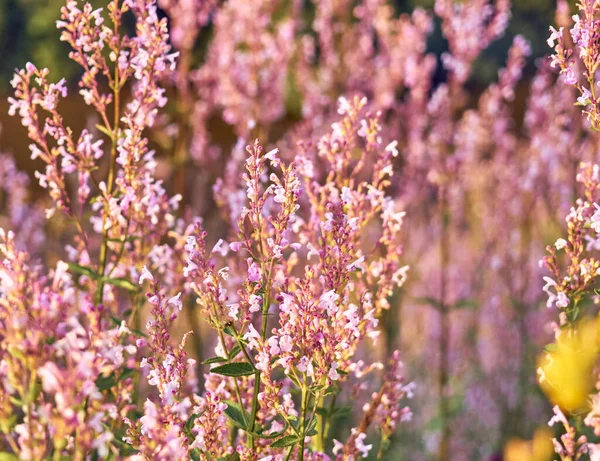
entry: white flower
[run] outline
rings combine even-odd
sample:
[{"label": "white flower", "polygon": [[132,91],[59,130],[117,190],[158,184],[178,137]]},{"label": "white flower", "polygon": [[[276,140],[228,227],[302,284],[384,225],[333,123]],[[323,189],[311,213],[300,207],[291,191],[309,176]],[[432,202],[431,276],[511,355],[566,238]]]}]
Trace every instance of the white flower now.
[{"label": "white flower", "polygon": [[561,250],[565,248],[567,245],[567,241],[564,239],[563,238],[559,238],[555,243],[555,247],[557,250]]},{"label": "white flower", "polygon": [[337,111],[339,115],[343,115],[347,113],[351,108],[351,106],[348,100],[343,96],[341,96],[338,100],[338,111]]},{"label": "white flower", "polygon": [[338,372],[337,373],[337,369],[339,366],[337,362],[335,362],[331,364],[331,367],[328,373],[328,377],[333,381],[337,381],[338,380],[340,376]]},{"label": "white flower", "polygon": [[182,302],[180,298],[181,296],[181,292],[180,292],[175,296],[170,298],[167,302],[167,304],[171,305],[179,309],[180,310],[182,310]]},{"label": "white flower", "polygon": [[393,157],[397,157],[399,153],[398,148],[397,150],[398,141],[394,140],[387,145],[385,149],[386,151],[391,153]]},{"label": "white flower", "polygon": [[223,239],[218,239],[220,240],[216,243],[211,252],[212,253],[218,252],[219,253],[223,256],[227,256],[226,255],[228,251],[228,246],[226,242],[225,243]]},{"label": "white flower", "polygon": [[145,265],[142,269],[142,272],[139,278],[138,282],[141,286],[143,284],[145,280],[155,281],[152,275]]}]

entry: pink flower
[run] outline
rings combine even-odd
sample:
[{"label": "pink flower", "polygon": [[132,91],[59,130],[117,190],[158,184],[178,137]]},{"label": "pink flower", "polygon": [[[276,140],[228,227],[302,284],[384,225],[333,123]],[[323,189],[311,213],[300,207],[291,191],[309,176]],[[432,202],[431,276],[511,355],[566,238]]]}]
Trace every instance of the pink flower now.
[{"label": "pink flower", "polygon": [[150,281],[154,281],[154,279],[152,275],[145,265],[143,266],[141,275],[140,276],[138,282],[140,285],[144,283],[144,281],[148,280]]},{"label": "pink flower", "polygon": [[547,41],[549,47],[554,48],[556,40],[560,41],[562,39],[563,35],[563,29],[562,27],[557,31],[554,27],[550,26],[550,29],[551,33]]},{"label": "pink flower", "polygon": [[330,370],[328,374],[329,379],[333,380],[331,381],[335,381],[339,380],[340,376],[338,372],[337,373],[337,369],[339,366],[337,362],[333,362],[331,365]]},{"label": "pink flower", "polygon": [[250,260],[250,264],[248,270],[248,280],[255,283],[261,281],[262,275],[260,267],[255,263]]},{"label": "pink flower", "polygon": [[563,70],[564,80],[564,82],[568,85],[576,85],[578,82],[578,80],[575,74],[575,73],[571,67],[568,67]]},{"label": "pink flower", "polygon": [[249,299],[249,311],[254,313],[260,311],[261,307],[262,300],[261,296],[256,295],[252,294]]}]

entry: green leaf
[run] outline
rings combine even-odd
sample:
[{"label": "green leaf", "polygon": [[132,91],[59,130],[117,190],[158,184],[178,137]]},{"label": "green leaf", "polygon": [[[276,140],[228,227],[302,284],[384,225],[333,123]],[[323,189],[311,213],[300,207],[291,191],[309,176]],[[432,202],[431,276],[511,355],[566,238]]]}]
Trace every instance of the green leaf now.
[{"label": "green leaf", "polygon": [[310,421],[305,433],[307,437],[308,436],[313,436],[317,434],[316,427],[317,422],[317,418],[312,418],[312,420]]},{"label": "green leaf", "polygon": [[88,276],[93,279],[96,280],[98,277],[98,273],[97,275],[96,271],[89,267],[77,264],[69,263],[68,264],[69,270],[75,274]]},{"label": "green leaf", "polygon": [[466,299],[461,299],[456,302],[453,307],[455,309],[459,309],[468,308],[476,310],[479,306],[479,304],[475,301],[476,300],[464,298]]},{"label": "green leaf", "polygon": [[116,438],[114,438],[112,442],[113,445],[119,450],[119,454],[122,456],[131,456],[140,452],[137,450],[131,445]]},{"label": "green leaf", "polygon": [[190,453],[190,459],[193,461],[201,461],[201,452],[198,448],[194,448]]},{"label": "green leaf", "polygon": [[235,425],[243,430],[247,430],[246,416],[248,416],[244,409],[240,407],[240,405],[236,403],[231,401],[226,401],[227,407],[224,412]]},{"label": "green leaf", "polygon": [[109,389],[115,386],[119,382],[133,375],[136,371],[135,369],[125,368],[121,374],[117,378],[113,372],[109,376],[101,376],[97,379],[95,383],[98,389],[102,391]]},{"label": "green leaf", "polygon": [[[114,316],[110,316],[110,318],[115,325],[117,326],[121,326],[121,325],[124,320],[118,318],[118,317]],[[131,329],[131,332],[141,337],[147,337],[146,333],[140,330],[135,329]],[[123,315],[127,317],[129,315],[128,312],[131,313],[131,311],[130,310],[123,312]]]},{"label": "green leaf", "polygon": [[9,344],[7,348],[8,353],[15,358],[20,359],[24,359],[24,357],[25,357],[23,353],[17,346]]},{"label": "green leaf", "polygon": [[299,442],[299,438],[297,436],[293,435],[289,435],[281,438],[274,442],[270,445],[272,448],[281,448],[288,447],[294,445]]},{"label": "green leaf", "polygon": [[301,388],[302,386],[300,382],[298,381],[294,375],[294,373],[292,373],[288,375],[288,378],[295,384],[297,388]]},{"label": "green leaf", "polygon": [[251,375],[255,373],[255,369],[250,363],[246,362],[235,362],[233,363],[225,364],[211,369],[210,372],[221,375],[225,376],[236,377],[247,376]]},{"label": "green leaf", "polygon": [[13,414],[13,415],[10,416],[6,418],[0,419],[0,431],[5,434],[11,431],[14,426],[16,426],[17,420],[17,416]]},{"label": "green leaf", "polygon": [[112,285],[119,288],[122,288],[130,292],[135,293],[139,291],[139,287],[137,286],[127,279],[123,278],[105,278],[104,280],[106,284]]},{"label": "green leaf", "polygon": [[119,319],[118,317],[114,316],[111,315],[110,318],[112,321],[116,326],[120,326],[122,324],[123,320]]},{"label": "green leaf", "polygon": [[125,368],[123,372],[120,376],[118,380],[119,381],[121,381],[135,374],[138,371],[135,369],[129,368]]},{"label": "green leaf", "polygon": [[418,297],[413,300],[419,304],[425,304],[439,310],[441,309],[441,303],[436,299],[432,297]]},{"label": "green leaf", "polygon": [[0,452],[0,461],[19,461],[19,458],[15,455],[11,453],[7,452]]},{"label": "green leaf", "polygon": [[192,430],[196,419],[200,417],[202,413],[195,413],[191,415],[186,423],[184,430],[189,442],[193,442],[195,438],[193,433]]},{"label": "green leaf", "polygon": [[324,397],[331,395],[335,393],[339,393],[338,391],[338,387],[340,386],[333,385],[329,385],[324,391],[322,395]]},{"label": "green leaf", "polygon": [[329,415],[329,411],[325,408],[321,407],[318,407],[315,411],[317,415],[324,417],[326,417]]},{"label": "green leaf", "polygon": [[96,128],[101,132],[107,136],[112,139],[113,137],[113,135],[111,131],[105,126],[101,124],[96,124]]},{"label": "green leaf", "polygon": [[228,360],[227,358],[216,356],[217,357],[212,357],[207,359],[202,362],[202,364],[206,365],[210,365],[210,364],[227,362]]},{"label": "green leaf", "polygon": [[100,376],[96,381],[96,387],[101,391],[103,391],[112,388],[116,384],[116,380],[114,376],[114,374],[111,374],[107,376]]},{"label": "green leaf", "polygon": [[391,444],[389,437],[390,436],[382,436],[380,448],[380,452],[383,453],[387,451],[390,448]]},{"label": "green leaf", "polygon": [[229,353],[229,357],[231,361],[232,360],[241,352],[241,347],[238,343]]},{"label": "green leaf", "polygon": [[35,402],[38,398],[41,393],[42,389],[42,384],[40,379],[30,382],[29,391],[27,395],[27,398],[28,402]]},{"label": "green leaf", "polygon": [[334,410],[331,415],[332,418],[337,418],[344,417],[350,415],[352,411],[352,407],[348,405],[344,406],[342,406],[334,409]]},{"label": "green leaf", "polygon": [[143,337],[147,337],[148,335],[144,332],[140,330],[136,329],[131,329],[131,332],[138,336]]},{"label": "green leaf", "polygon": [[318,393],[318,392],[323,390],[328,386],[321,384],[314,384],[309,387],[309,390],[314,394]]},{"label": "green leaf", "polygon": [[285,427],[280,431],[268,434],[263,433],[265,429],[264,427],[260,428],[255,432],[249,431],[247,431],[247,433],[257,438],[268,439],[275,439],[280,437],[284,435],[287,431],[289,427],[289,423],[285,422]]}]

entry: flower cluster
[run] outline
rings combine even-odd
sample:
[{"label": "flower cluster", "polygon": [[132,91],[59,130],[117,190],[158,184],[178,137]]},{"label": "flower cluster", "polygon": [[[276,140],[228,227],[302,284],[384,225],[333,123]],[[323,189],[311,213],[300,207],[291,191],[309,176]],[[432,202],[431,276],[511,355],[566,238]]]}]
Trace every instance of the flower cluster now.
[{"label": "flower cluster", "polygon": [[[60,100],[68,96],[65,80],[52,84],[48,69],[38,69],[31,63],[16,73],[12,83],[15,90],[9,112],[20,117],[31,141],[31,157],[45,163],[44,172],[35,172],[41,186],[48,190],[52,203],[45,216],[50,219],[59,210],[75,224],[75,235],[66,233],[64,258],[47,269],[16,243],[28,240],[28,220],[37,220],[33,210],[28,217],[20,217],[22,179],[15,173],[13,188],[5,188],[11,200],[9,231],[2,231],[2,281],[1,296],[3,333],[1,344],[3,410],[6,422],[1,429],[10,449],[20,459],[67,458],[84,459],[95,453],[100,457],[135,451],[125,440],[126,424],[135,410],[140,357],[133,330],[139,323],[140,299],[134,282],[140,269],[175,225],[176,198],[170,198],[155,175],[156,162],[142,132],[153,123],[158,109],[167,103],[158,81],[173,65],[165,19],[159,20],[154,2],[114,1],[107,6],[109,27],[101,10],[69,0],[61,12],[62,39],[72,46],[71,58],[84,69],[79,85],[84,102],[94,108],[100,121],[94,129],[84,129],[78,136],[65,122],[59,108]],[[135,36],[121,35],[123,14],[132,13],[137,25]],[[132,100],[122,105],[123,88],[129,84]],[[14,172],[14,166],[7,165],[5,175]],[[111,92],[105,94],[106,83]]]},{"label": "flower cluster", "polygon": [[132,334],[124,322],[117,326],[106,316],[103,306],[94,304],[92,295],[79,291],[69,271],[69,265],[61,260],[51,273],[47,274],[23,251],[16,248],[13,231],[1,231],[1,249],[3,261],[0,270],[2,297],[0,303],[0,321],[2,325],[1,374],[2,411],[3,419],[2,431],[11,448],[20,459],[29,460],[40,459],[51,451],[58,457],[69,453],[77,459],[82,459],[92,450],[105,457],[123,416],[130,410],[132,392],[131,370],[135,367],[136,346],[127,343]]},{"label": "flower cluster", "polygon": [[548,40],[548,45],[553,48],[555,53],[552,57],[552,66],[559,68],[565,84],[573,86],[577,88],[579,95],[577,102],[582,108],[593,128],[598,130],[600,126],[600,120],[598,110],[596,71],[600,62],[600,39],[599,30],[600,24],[597,17],[600,10],[600,5],[594,0],[583,0],[577,3],[580,13],[573,16],[573,23],[568,37],[563,25],[557,30],[550,26],[551,34]]},{"label": "flower cluster", "polygon": [[[559,439],[553,439],[555,452],[564,460],[582,459],[589,455],[591,460],[598,457],[597,444],[593,443],[593,438],[582,433],[582,426],[574,423],[578,420],[593,430],[593,435],[597,436],[598,391],[596,363],[598,358],[598,321],[593,315],[593,306],[598,300],[594,289],[600,269],[595,253],[598,248],[598,234],[600,175],[600,167],[594,163],[582,162],[576,180],[581,184],[582,194],[566,218],[567,235],[546,248],[549,254],[540,263],[550,271],[552,277],[545,277],[546,284],[544,290],[548,296],[547,306],[558,308],[558,321],[553,324],[555,342],[547,347],[538,370],[540,385],[553,403],[555,416],[550,420],[550,426],[559,423],[563,426],[564,432]],[[595,18],[599,5],[595,2],[584,1],[579,4],[580,14],[573,17],[574,23],[571,29],[573,48],[568,47],[561,27],[558,31],[552,28],[548,43],[557,52],[552,58],[552,66],[559,64],[565,85],[574,85],[580,93],[578,103],[583,106],[592,129],[597,129],[594,90],[597,65],[597,43],[598,24]],[[576,49],[580,62],[573,56]],[[579,73],[583,78],[587,83],[580,82]]]},{"label": "flower cluster", "polygon": [[[351,101],[342,98],[338,109],[342,117],[315,145],[303,145],[296,164],[286,164],[275,149],[265,153],[258,141],[248,147],[243,182],[245,202],[239,208],[236,194],[229,192],[223,202],[229,216],[238,209],[239,215],[228,241],[219,240],[209,252],[207,233],[198,222],[194,233],[188,237],[185,274],[210,325],[219,332],[218,355],[211,363],[223,363],[212,368],[210,372],[226,376],[227,393],[235,398],[229,405],[242,413],[236,424],[247,433],[247,444],[254,452],[274,456],[280,446],[299,459],[309,456],[308,445],[314,449],[312,456],[325,452],[327,443],[326,428],[335,409],[336,397],[353,369],[360,376],[355,357],[364,338],[377,339],[378,316],[389,307],[387,299],[404,282],[408,268],[399,264],[402,248],[399,241],[404,213],[396,211],[394,201],[384,193],[392,173],[391,162],[397,153],[394,142],[383,146],[378,115],[363,111],[366,101],[356,98]],[[395,372],[372,407],[379,417],[363,424],[361,441],[372,424],[380,424],[387,438],[405,411],[397,406],[406,394],[401,375]],[[363,232],[373,233],[373,242],[365,246],[360,237]],[[299,404],[290,398],[293,388],[302,395]],[[253,389],[251,396],[243,396],[248,386]],[[264,440],[278,438],[270,447]],[[358,150],[362,153],[358,159],[352,156]],[[364,175],[360,182],[353,179]]]}]

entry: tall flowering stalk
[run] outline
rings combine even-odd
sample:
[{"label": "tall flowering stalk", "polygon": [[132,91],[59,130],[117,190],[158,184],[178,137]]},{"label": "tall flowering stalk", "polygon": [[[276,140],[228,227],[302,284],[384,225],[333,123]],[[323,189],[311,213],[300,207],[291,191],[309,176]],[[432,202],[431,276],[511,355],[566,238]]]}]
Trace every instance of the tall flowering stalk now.
[{"label": "tall flowering stalk", "polygon": [[580,13],[572,17],[574,22],[569,31],[570,38],[566,36],[565,26],[561,26],[558,30],[551,26],[551,34],[548,40],[548,45],[556,51],[552,58],[552,66],[559,68],[565,84],[574,86],[578,92],[577,104],[583,107],[583,111],[586,115],[593,128],[597,130],[600,123],[598,116],[598,101],[596,95],[596,73],[599,64],[598,43],[598,20],[596,16],[598,11],[598,3],[592,0],[587,0],[576,3]]},{"label": "tall flowering stalk", "polygon": [[[98,113],[97,131],[85,129],[78,136],[65,124],[58,105],[68,92],[64,81],[52,83],[47,69],[38,69],[31,63],[15,74],[12,84],[15,89],[10,108],[11,115],[19,114],[31,140],[31,155],[45,164],[44,172],[35,172],[41,186],[49,191],[53,204],[46,212],[47,219],[61,212],[75,225],[76,233],[66,247],[65,257],[52,269],[45,269],[30,256],[16,247],[14,233],[3,231],[2,302],[2,395],[7,424],[1,429],[13,453],[21,459],[63,458],[87,459],[92,451],[101,457],[131,449],[122,440],[124,419],[135,407],[138,355],[131,331],[139,306],[135,279],[145,261],[175,223],[171,212],[177,207],[177,198],[171,200],[154,176],[155,162],[142,132],[153,123],[158,109],[167,102],[158,82],[173,63],[165,20],[159,20],[154,2],[113,1],[107,6],[109,27],[101,10],[69,0],[61,11],[61,38],[72,46],[71,58],[85,71],[79,83],[81,97]],[[132,13],[136,21],[136,36],[121,35],[123,14]],[[128,102],[122,101],[122,89],[129,84],[133,98]],[[101,163],[107,148],[109,155],[107,169]],[[69,189],[74,177],[76,186],[74,193]],[[130,302],[123,294],[130,293]]]},{"label": "tall flowering stalk", "polygon": [[[583,197],[577,200],[566,219],[568,234],[547,248],[549,255],[542,260],[542,264],[550,271],[550,277],[545,277],[544,290],[548,296],[547,306],[558,310],[558,318],[554,325],[555,343],[547,347],[538,370],[540,384],[554,405],[554,416],[549,424],[562,424],[564,432],[560,439],[554,439],[555,452],[564,460],[582,459],[588,454],[593,460],[600,454],[592,440],[600,433],[597,429],[597,376],[594,367],[598,357],[598,322],[590,314],[592,303],[597,302],[594,288],[600,271],[600,264],[594,254],[597,249],[598,194],[600,189],[599,166],[591,163],[582,163],[577,178],[583,189]],[[579,94],[577,100],[593,130],[598,130],[599,124],[596,112],[596,98],[595,94],[598,47],[597,39],[598,29],[597,15],[600,10],[600,3],[593,1],[578,2],[579,15],[573,16],[574,23],[570,30],[571,42],[566,40],[564,27],[557,30],[552,27],[548,44],[556,51],[552,58],[552,65],[559,67],[564,84],[575,86]],[[582,426],[593,428],[593,436],[582,434]]]},{"label": "tall flowering stalk", "polygon": [[[0,304],[0,321],[2,325],[1,349],[3,434],[13,453],[21,459],[30,460],[47,458],[60,459],[63,453],[82,461],[92,450],[105,457],[111,448],[110,444],[119,425],[120,415],[128,410],[131,392],[131,379],[126,376],[136,349],[134,345],[124,345],[123,341],[130,333],[124,323],[116,327],[108,320],[103,320],[104,307],[94,305],[92,296],[78,290],[65,262],[60,262],[51,274],[45,275],[42,269],[31,261],[28,254],[15,248],[14,233],[2,231],[2,297]],[[119,381],[108,390],[104,383],[110,380]]]},{"label": "tall flowering stalk", "polygon": [[[177,207],[177,198],[169,199],[159,181],[153,178],[155,162],[142,132],[153,124],[158,108],[165,105],[164,91],[157,83],[162,75],[174,64],[174,55],[170,54],[165,20],[159,21],[154,3],[112,1],[107,8],[112,27],[106,25],[100,9],[94,11],[88,3],[81,10],[73,0],[61,10],[62,18],[56,25],[63,30],[61,38],[72,46],[71,58],[85,70],[78,86],[85,103],[95,108],[102,123],[97,125],[98,134],[85,130],[76,138],[71,128],[65,125],[57,107],[60,98],[67,95],[64,80],[56,84],[48,82],[49,70],[38,70],[32,63],[16,74],[12,82],[16,95],[11,100],[10,113],[20,115],[31,139],[32,158],[41,158],[46,164],[45,174],[37,173],[41,186],[47,188],[56,205],[46,213],[49,217],[58,209],[68,215],[76,225],[79,234],[71,258],[81,271],[95,272],[96,290],[96,303],[103,303],[107,279],[127,276],[123,259],[130,255],[134,269],[148,251],[173,224],[172,210]],[[93,231],[101,235],[97,265],[90,268],[91,251],[88,233],[81,218],[89,205],[100,214],[92,217]],[[131,10],[137,19],[136,37],[120,36],[122,15]],[[108,171],[104,180],[98,177],[98,162],[104,155],[104,140],[96,138],[101,133],[109,139]],[[77,173],[79,186],[75,206],[67,189],[67,176]],[[132,101],[122,104],[121,91],[131,81]],[[106,79],[112,93],[104,93],[102,79]],[[97,195],[92,197],[92,186]],[[112,117],[108,112],[112,104]]]},{"label": "tall flowering stalk", "polygon": [[[237,449],[243,459],[252,459],[253,453],[276,454],[283,447],[287,456],[296,459],[320,459],[330,443],[330,426],[342,386],[353,372],[360,379],[366,371],[353,359],[364,339],[377,337],[377,318],[389,305],[386,298],[405,280],[407,268],[399,265],[401,247],[399,242],[403,213],[394,210],[394,203],[384,192],[392,173],[391,161],[397,153],[394,142],[382,147],[378,116],[362,112],[366,101],[341,99],[339,109],[342,119],[333,124],[331,133],[322,138],[316,147],[302,145],[297,165],[283,162],[275,149],[265,154],[258,142],[247,148],[246,171],[243,176],[247,195],[240,208],[233,193],[228,193],[222,204],[240,211],[228,243],[220,239],[210,252],[206,244],[207,235],[198,222],[194,236],[188,237],[186,274],[210,325],[218,331],[217,357],[211,361],[225,363],[211,369],[212,374],[225,376],[223,383],[231,397],[228,414],[246,435],[234,432],[232,438],[245,444]],[[376,397],[370,411],[387,413],[382,402],[389,406],[391,428],[406,411],[398,410],[398,402],[410,388],[398,387],[388,398]],[[352,452],[365,454],[369,451],[363,443],[374,418],[369,416],[351,435],[348,452],[335,450],[339,459],[348,459]],[[372,233],[373,241],[366,248],[360,237],[362,231]],[[299,403],[292,400],[293,388],[300,393]],[[382,395],[393,391],[384,385]]]}]

